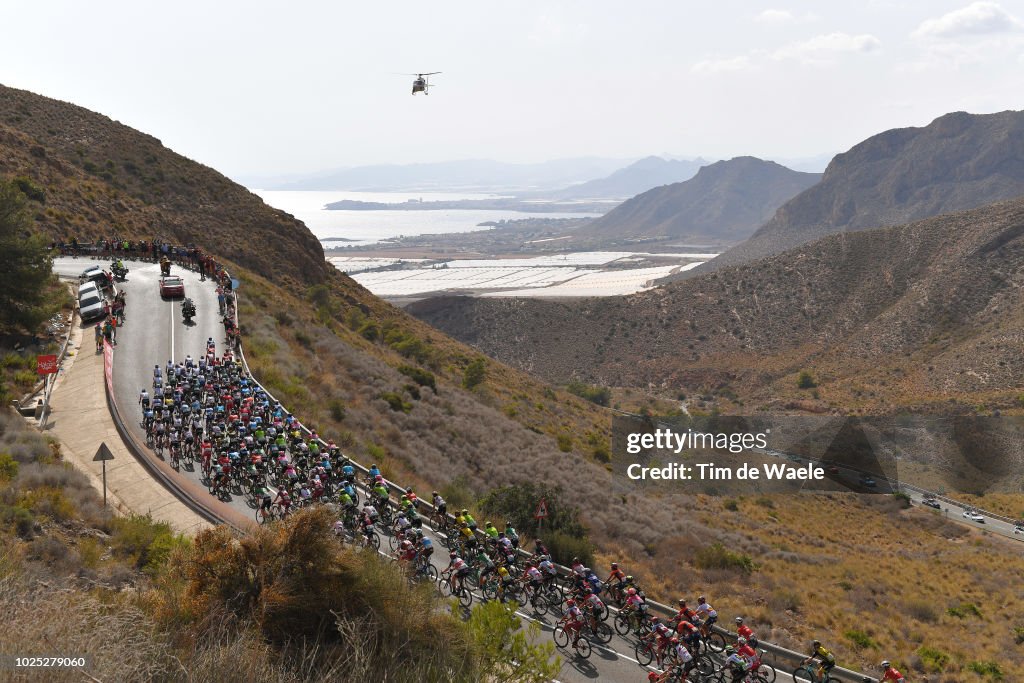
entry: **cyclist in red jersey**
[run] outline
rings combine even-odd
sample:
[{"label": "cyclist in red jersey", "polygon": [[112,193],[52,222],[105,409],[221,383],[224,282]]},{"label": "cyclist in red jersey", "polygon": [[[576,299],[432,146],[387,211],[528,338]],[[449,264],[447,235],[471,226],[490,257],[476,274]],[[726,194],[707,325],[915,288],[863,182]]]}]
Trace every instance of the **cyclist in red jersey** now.
[{"label": "cyclist in red jersey", "polygon": [[883,661],[881,664],[883,671],[882,681],[891,681],[894,683],[905,683],[905,679],[902,674],[891,665],[889,661]]}]

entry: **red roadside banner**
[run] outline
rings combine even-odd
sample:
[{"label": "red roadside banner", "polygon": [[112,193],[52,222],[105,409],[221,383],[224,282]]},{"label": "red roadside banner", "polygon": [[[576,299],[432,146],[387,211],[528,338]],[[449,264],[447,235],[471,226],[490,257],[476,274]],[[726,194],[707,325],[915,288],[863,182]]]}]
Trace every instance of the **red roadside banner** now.
[{"label": "red roadside banner", "polygon": [[58,371],[57,356],[55,355],[37,355],[37,373],[40,375],[54,374]]},{"label": "red roadside banner", "polygon": [[113,394],[112,380],[113,348],[111,342],[108,340],[104,340],[104,348],[103,352],[104,358],[104,371],[107,388],[111,395]]}]

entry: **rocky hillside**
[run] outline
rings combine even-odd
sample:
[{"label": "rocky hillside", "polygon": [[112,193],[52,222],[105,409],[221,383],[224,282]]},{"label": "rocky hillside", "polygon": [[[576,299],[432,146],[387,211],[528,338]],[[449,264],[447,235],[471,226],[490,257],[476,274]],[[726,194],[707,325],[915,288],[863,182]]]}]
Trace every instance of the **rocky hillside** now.
[{"label": "rocky hillside", "polygon": [[[628,297],[570,301],[447,298],[422,301],[406,309],[440,329],[496,357],[552,381],[565,382],[575,377],[597,384],[653,387],[673,395],[716,394],[724,400],[776,407],[791,401],[815,410],[884,410],[949,401],[1014,408],[1024,377],[1024,293],[1024,199],[897,227],[835,235],[777,256],[715,272]],[[809,371],[818,386],[815,393],[798,389],[798,372]]]},{"label": "rocky hillside", "polygon": [[780,252],[829,234],[902,224],[937,215],[974,208],[1024,195],[1024,111],[1009,111],[981,116],[960,112],[944,115],[925,127],[893,129],[872,137],[833,159],[820,182],[783,205],[772,218],[749,239],[698,270],[703,272]]},{"label": "rocky hillside", "polygon": [[36,217],[38,227],[55,239],[120,236],[124,238],[161,236],[177,243],[207,244],[211,251],[278,282],[312,284],[323,280],[329,272],[320,244],[304,225],[289,215],[265,205],[261,199],[214,170],[169,151],[160,141],[81,107],[0,85],[0,176],[28,176],[46,193]]},{"label": "rocky hillside", "polygon": [[665,237],[697,243],[734,243],[747,238],[786,201],[818,182],[820,174],[796,172],[776,163],[751,157],[738,157],[703,167],[691,179],[655,188],[639,194],[588,225],[581,233],[581,237],[602,236],[608,238]]}]

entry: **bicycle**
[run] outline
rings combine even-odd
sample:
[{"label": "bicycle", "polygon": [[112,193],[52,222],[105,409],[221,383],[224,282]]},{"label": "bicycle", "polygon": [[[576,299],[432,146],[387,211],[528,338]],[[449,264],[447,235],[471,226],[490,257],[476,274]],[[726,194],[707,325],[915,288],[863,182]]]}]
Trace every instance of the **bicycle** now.
[{"label": "bicycle", "polygon": [[[572,646],[578,656],[585,659],[589,658],[592,648],[588,639],[581,634],[578,634]],[[556,646],[562,649],[567,649],[570,644],[570,637],[561,624],[553,630],[553,638]]]},{"label": "bicycle", "polygon": [[453,580],[450,571],[440,573],[442,577],[438,583],[438,589],[442,597],[453,596],[457,598],[461,606],[468,609],[472,604],[473,600],[473,596],[470,590],[461,584],[457,588],[452,584]]},{"label": "bicycle", "polygon": [[803,664],[792,671],[792,677],[795,683],[829,683],[833,680],[828,672],[823,672],[822,678],[819,678],[816,670],[818,665],[813,664]]},{"label": "bicycle", "polygon": [[636,636],[640,637],[651,632],[649,626],[646,616],[637,610],[630,610],[628,611],[619,611],[616,615],[613,621],[613,625],[616,632],[621,636],[625,636],[631,633]]}]

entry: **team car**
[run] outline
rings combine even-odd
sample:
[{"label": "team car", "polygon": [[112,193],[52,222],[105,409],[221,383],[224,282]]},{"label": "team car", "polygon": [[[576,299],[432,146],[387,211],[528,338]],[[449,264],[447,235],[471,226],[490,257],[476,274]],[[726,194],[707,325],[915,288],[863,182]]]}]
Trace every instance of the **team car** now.
[{"label": "team car", "polygon": [[160,278],[159,288],[161,297],[184,297],[184,283],[181,277],[175,276],[164,276]]}]

